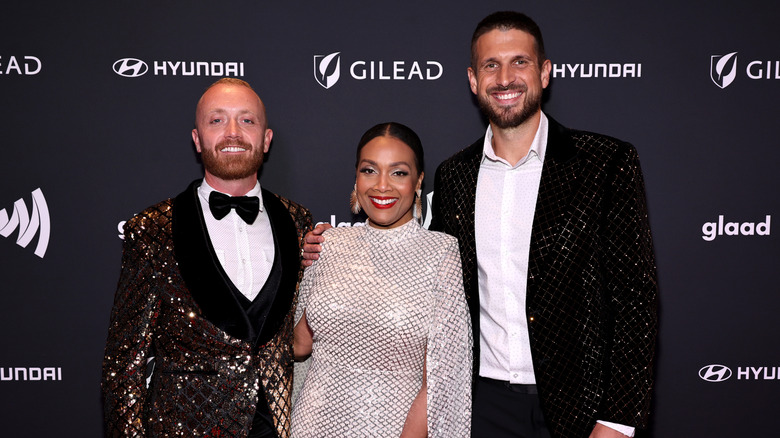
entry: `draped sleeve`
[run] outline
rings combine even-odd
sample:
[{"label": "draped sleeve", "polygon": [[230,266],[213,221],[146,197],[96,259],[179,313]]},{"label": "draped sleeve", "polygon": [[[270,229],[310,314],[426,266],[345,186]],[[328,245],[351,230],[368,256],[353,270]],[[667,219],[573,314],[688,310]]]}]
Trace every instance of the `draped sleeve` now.
[{"label": "draped sleeve", "polygon": [[470,318],[463,288],[461,263],[457,240],[453,237],[440,234],[446,241],[441,258],[438,263],[432,301],[433,316],[428,335],[426,355],[427,371],[427,413],[428,435],[432,438],[470,437],[471,410],[472,348],[473,344]]}]

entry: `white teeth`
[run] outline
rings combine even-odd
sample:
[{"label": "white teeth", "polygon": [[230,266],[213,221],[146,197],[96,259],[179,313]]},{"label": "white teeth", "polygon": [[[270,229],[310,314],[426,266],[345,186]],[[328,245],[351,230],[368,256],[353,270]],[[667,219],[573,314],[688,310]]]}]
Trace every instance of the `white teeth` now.
[{"label": "white teeth", "polygon": [[520,96],[521,93],[511,93],[513,94],[509,94],[497,95],[496,98],[500,100],[506,100],[515,98]]},{"label": "white teeth", "polygon": [[372,202],[382,205],[387,205],[392,203],[396,201],[397,200],[396,198],[380,200],[381,199],[373,198],[374,197],[371,198]]},{"label": "white teeth", "polygon": [[246,151],[246,149],[241,147],[235,146],[229,146],[231,147],[226,147],[221,150],[221,151],[226,152],[241,152]]}]

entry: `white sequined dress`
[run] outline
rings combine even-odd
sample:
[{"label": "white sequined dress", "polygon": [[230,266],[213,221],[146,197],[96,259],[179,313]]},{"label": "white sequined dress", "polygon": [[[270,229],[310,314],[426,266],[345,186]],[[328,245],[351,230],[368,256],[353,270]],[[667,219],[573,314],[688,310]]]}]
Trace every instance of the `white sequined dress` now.
[{"label": "white sequined dress", "polygon": [[399,227],[387,230],[364,226],[327,230],[320,259],[306,271],[300,290],[296,319],[300,319],[304,310],[313,335],[313,349],[310,368],[292,413],[292,437],[398,437],[402,430],[407,413],[422,384],[423,368],[427,363],[427,419],[429,438],[467,438],[470,433],[471,405],[471,327],[463,290],[460,258],[456,238],[440,233],[426,230],[412,220]]}]

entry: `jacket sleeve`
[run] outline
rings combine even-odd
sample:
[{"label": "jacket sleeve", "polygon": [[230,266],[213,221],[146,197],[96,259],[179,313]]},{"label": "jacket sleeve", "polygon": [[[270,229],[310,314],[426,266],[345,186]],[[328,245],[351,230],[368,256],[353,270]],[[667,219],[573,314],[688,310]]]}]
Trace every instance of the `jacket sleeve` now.
[{"label": "jacket sleeve", "polygon": [[444,163],[437,168],[434,177],[434,189],[432,201],[432,205],[430,209],[432,216],[428,229],[432,231],[444,232],[443,226],[442,217],[443,217],[442,210],[443,200],[442,202],[443,193],[445,192],[442,177]]},{"label": "jacket sleeve", "polygon": [[448,243],[438,264],[437,279],[431,305],[434,313],[428,335],[426,354],[427,388],[428,436],[432,438],[466,438],[470,437],[471,419],[472,335],[469,313],[467,307],[463,288],[460,257],[456,239],[447,236]]},{"label": "jacket sleeve", "polygon": [[147,397],[145,373],[151,349],[153,328],[159,307],[158,289],[155,283],[159,274],[155,268],[154,253],[161,245],[154,241],[153,222],[149,217],[137,216],[126,224],[121,273],[113,305],[103,364],[102,385],[107,436],[144,436],[144,425],[142,419]]},{"label": "jacket sleeve", "polygon": [[597,419],[639,427],[646,427],[650,403],[650,395],[653,382],[653,365],[657,328],[657,302],[658,296],[655,259],[647,212],[644,183],[636,149],[631,146],[619,150],[613,163],[614,177],[607,188],[608,193],[605,205],[605,224],[602,236],[605,280],[609,310],[614,317],[614,328],[606,375],[607,390]]}]

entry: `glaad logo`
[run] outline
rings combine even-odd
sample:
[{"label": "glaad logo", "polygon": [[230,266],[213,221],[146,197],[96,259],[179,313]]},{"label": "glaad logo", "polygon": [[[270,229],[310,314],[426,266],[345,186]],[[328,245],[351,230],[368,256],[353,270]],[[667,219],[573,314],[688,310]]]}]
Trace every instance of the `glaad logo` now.
[{"label": "glaad logo", "polygon": [[38,257],[43,258],[48,246],[50,234],[50,220],[49,213],[46,201],[40,188],[36,188],[32,193],[32,212],[28,215],[28,209],[23,199],[17,200],[14,204],[14,208],[11,216],[9,217],[5,209],[0,210],[0,235],[7,237],[18,228],[19,234],[16,240],[17,245],[26,248],[38,231],[39,233],[38,242],[34,252]]},{"label": "glaad logo", "polygon": [[[333,227],[343,227],[364,226],[366,222],[337,222],[335,214],[332,214],[329,221],[325,221],[317,222],[315,226],[325,223],[329,224]],[[432,204],[433,192],[429,192],[426,197],[428,203],[426,210],[423,215],[423,227],[427,229],[429,226],[432,218],[431,211]],[[121,222],[119,227],[121,233],[123,223],[125,222]],[[119,238],[124,238],[121,234]]]},{"label": "glaad logo", "polygon": [[48,380],[57,381],[62,381],[62,371],[61,367],[7,367],[9,368],[0,367],[0,381],[44,381]]},{"label": "glaad logo", "polygon": [[125,77],[138,77],[144,75],[148,70],[148,65],[142,60],[134,58],[124,58],[116,61],[113,65],[114,72]]},{"label": "glaad logo", "polygon": [[[160,75],[165,76],[211,76],[220,77],[224,76],[239,77],[244,76],[244,62],[205,62],[201,61],[197,62],[187,61],[153,61],[152,66],[154,76]],[[125,77],[137,77],[145,75],[150,69],[149,65],[142,60],[135,58],[121,58],[114,62],[113,67],[114,72],[119,75]]]},{"label": "glaad logo", "polygon": [[737,69],[737,52],[733,52],[725,55],[711,55],[710,76],[714,84],[723,89],[730,85],[735,80]]},{"label": "glaad logo", "polygon": [[359,226],[363,226],[366,224],[363,222],[354,222],[356,223],[348,222],[339,222],[337,223],[335,214],[330,214],[330,221],[316,222],[315,226],[325,223],[329,224],[333,227],[348,227]]},{"label": "glaad logo", "polygon": [[595,63],[583,64],[554,64],[552,68],[552,78],[566,78],[568,73],[568,77],[573,78],[642,78],[642,63]]},{"label": "glaad logo", "polygon": [[[443,65],[436,61],[427,61],[423,62],[391,61],[392,62],[356,60],[350,64],[349,72],[351,77],[356,80],[438,80],[443,74]],[[333,86],[340,79],[341,52],[335,52],[328,55],[314,55],[314,77],[320,85],[327,89]]]},{"label": "glaad logo", "polygon": [[0,55],[0,75],[4,74],[7,75],[11,74],[24,75],[37,75],[41,70],[42,64],[39,58],[32,56],[22,56],[21,65],[16,56],[9,56],[4,69],[3,66],[3,57]]},{"label": "glaad logo", "polygon": [[706,241],[713,241],[716,237],[725,235],[730,236],[742,235],[746,236],[750,235],[769,236],[771,232],[771,215],[766,215],[764,222],[755,223],[753,222],[745,222],[741,223],[735,222],[725,222],[724,215],[718,215],[718,222],[707,222],[702,227],[702,238]]},{"label": "glaad logo", "polygon": [[340,74],[340,63],[341,61],[340,52],[336,52],[328,55],[314,55],[314,76],[318,83],[326,89],[328,89],[334,85],[339,80]]},{"label": "glaad logo", "polygon": [[711,382],[721,382],[729,379],[732,375],[731,369],[724,365],[713,364],[703,367],[699,370],[699,374],[700,378],[706,381]]}]

